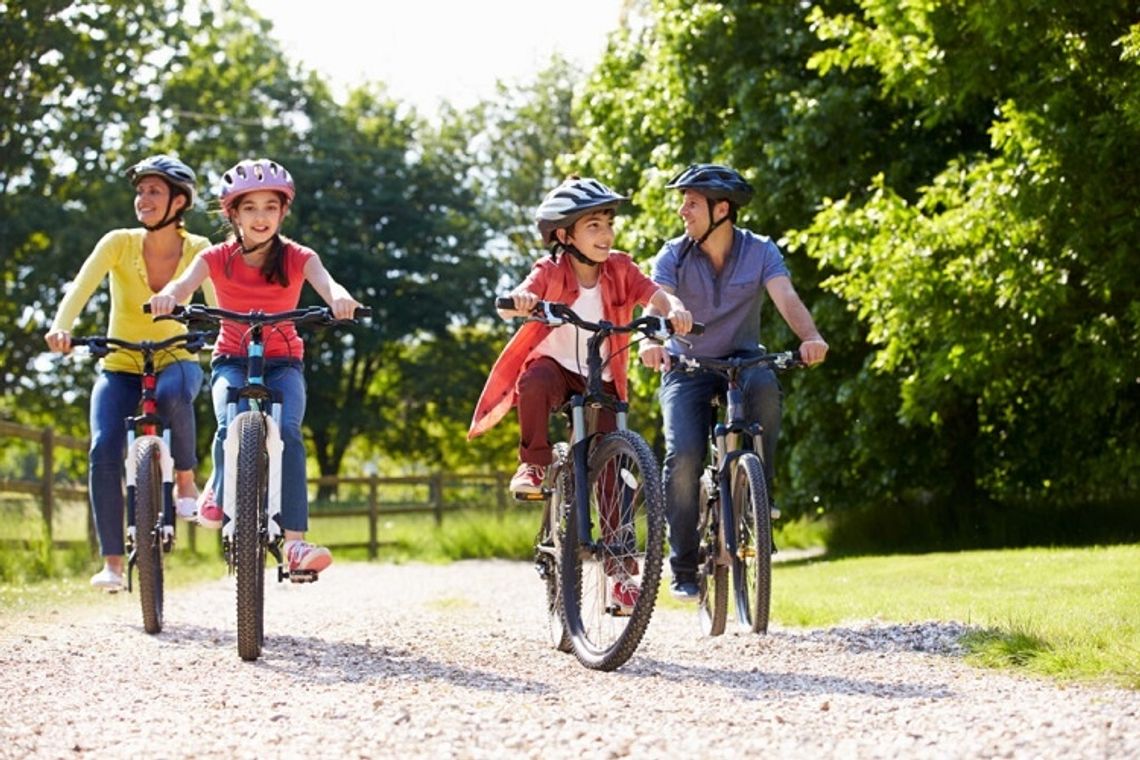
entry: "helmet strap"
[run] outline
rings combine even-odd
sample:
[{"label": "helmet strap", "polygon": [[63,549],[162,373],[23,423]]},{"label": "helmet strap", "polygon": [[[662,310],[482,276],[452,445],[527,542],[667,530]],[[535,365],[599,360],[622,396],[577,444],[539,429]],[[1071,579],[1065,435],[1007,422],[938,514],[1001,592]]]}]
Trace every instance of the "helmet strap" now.
[{"label": "helmet strap", "polygon": [[171,216],[171,210],[174,196],[173,187],[168,200],[167,206],[162,219],[164,220],[155,225],[149,225],[143,224],[143,227],[149,231],[156,231],[180,221],[182,217],[182,209]]}]

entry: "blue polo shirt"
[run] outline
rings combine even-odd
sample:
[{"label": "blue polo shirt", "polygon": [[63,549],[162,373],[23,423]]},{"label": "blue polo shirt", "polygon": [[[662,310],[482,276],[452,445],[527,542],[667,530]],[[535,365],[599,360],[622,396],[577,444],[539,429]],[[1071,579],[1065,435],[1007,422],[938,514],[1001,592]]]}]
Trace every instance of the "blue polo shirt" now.
[{"label": "blue polo shirt", "polygon": [[740,228],[734,228],[732,249],[720,274],[716,274],[707,255],[694,245],[690,246],[688,236],[682,236],[666,242],[654,261],[652,279],[660,285],[672,288],[696,321],[706,324],[705,332],[699,336],[684,336],[692,345],[691,349],[675,339],[667,343],[670,352],[698,356],[724,357],[734,353],[756,349],[760,332],[760,316],[767,282],[777,276],[790,276],[779,248],[771,239]]}]

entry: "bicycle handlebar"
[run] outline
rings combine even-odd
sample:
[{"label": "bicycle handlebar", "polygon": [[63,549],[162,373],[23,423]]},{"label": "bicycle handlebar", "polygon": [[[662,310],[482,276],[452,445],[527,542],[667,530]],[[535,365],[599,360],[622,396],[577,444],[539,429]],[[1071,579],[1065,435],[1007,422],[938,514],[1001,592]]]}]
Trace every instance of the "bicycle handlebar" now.
[{"label": "bicycle handlebar", "polygon": [[[251,325],[263,325],[289,321],[297,325],[309,324],[332,325],[355,321],[372,315],[372,308],[363,306],[355,308],[352,320],[339,320],[334,317],[330,308],[326,306],[317,306],[272,313],[255,310],[247,312],[239,312],[196,304],[178,305],[170,314],[155,316],[155,320],[171,319],[185,323],[200,321],[215,323],[223,319]],[[143,304],[144,313],[150,313],[150,304]]]},{"label": "bicycle handlebar", "polygon": [[706,369],[721,372],[728,372],[762,364],[778,370],[788,370],[808,366],[802,360],[799,349],[780,352],[766,353],[750,356],[742,356],[723,358],[692,356],[670,354],[670,358],[674,365],[689,371],[700,369]]},{"label": "bicycle handlebar", "polygon": [[[528,318],[553,326],[557,326],[568,323],[591,332],[629,333],[640,332],[650,339],[664,340],[674,333],[673,327],[664,316],[642,316],[625,325],[616,325],[603,320],[597,323],[588,322],[580,317],[567,305],[561,303],[539,300]],[[495,302],[496,308],[507,310],[515,310],[514,299],[510,296],[498,296]],[[704,330],[704,324],[694,322],[689,334],[700,335]]]},{"label": "bicycle handlebar", "polygon": [[70,342],[72,347],[81,346],[87,347],[92,356],[101,358],[115,350],[133,350],[152,355],[161,351],[180,346],[191,353],[196,353],[204,348],[207,342],[216,337],[216,333],[204,331],[191,331],[184,334],[178,335],[159,341],[142,341],[134,342],[108,336],[71,337]]}]

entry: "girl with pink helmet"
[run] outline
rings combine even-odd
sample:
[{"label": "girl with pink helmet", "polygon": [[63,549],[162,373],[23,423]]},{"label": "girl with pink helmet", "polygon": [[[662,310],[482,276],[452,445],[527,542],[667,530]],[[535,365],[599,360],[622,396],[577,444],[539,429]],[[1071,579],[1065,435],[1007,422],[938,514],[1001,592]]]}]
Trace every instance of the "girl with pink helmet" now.
[{"label": "girl with pink helmet", "polygon": [[[331,308],[337,319],[350,319],[360,304],[332,277],[315,251],[281,235],[279,230],[297,195],[293,178],[281,164],[264,158],[242,160],[222,175],[219,192],[222,210],[232,229],[231,238],[202,252],[182,276],[165,287],[149,301],[154,315],[166,314],[208,277],[213,281],[219,307],[228,310],[278,312],[297,308],[304,283],[308,282]],[[281,430],[284,443],[282,470],[282,524],[288,569],[320,572],[333,561],[329,550],[303,540],[308,527],[308,501],[302,423],[306,397],[302,366],[303,343],[292,323],[283,323],[269,333],[265,341],[265,383],[282,396]],[[224,456],[222,446],[226,433],[226,404],[229,387],[244,385],[247,359],[242,325],[223,322],[213,353],[211,387],[218,426],[214,441],[214,474],[199,500],[199,524],[220,529],[224,517],[221,507]]]}]

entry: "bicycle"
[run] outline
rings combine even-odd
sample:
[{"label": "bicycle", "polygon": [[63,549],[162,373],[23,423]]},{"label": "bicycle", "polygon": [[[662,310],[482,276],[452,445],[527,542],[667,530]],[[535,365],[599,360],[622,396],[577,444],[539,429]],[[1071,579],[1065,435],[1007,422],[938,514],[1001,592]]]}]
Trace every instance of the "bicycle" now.
[{"label": "bicycle", "polygon": [[745,419],[740,373],[746,368],[761,366],[782,370],[803,366],[797,350],[721,359],[671,355],[674,366],[684,371],[708,371],[720,374],[728,380],[725,396],[712,399],[713,408],[724,406],[724,420],[714,411],[709,437],[711,459],[701,476],[698,503],[698,612],[703,633],[713,636],[725,633],[728,599],[728,572],[731,567],[738,624],[756,633],[767,633],[771,598],[771,555],[776,551],[771,523],[779,514],[772,504],[764,469],[764,451],[761,440],[762,428],[759,422]]},{"label": "bicycle", "polygon": [[[266,555],[272,555],[277,562],[277,582],[309,583],[318,580],[316,571],[288,570],[281,552],[284,532],[280,523],[281,501],[281,467],[284,444],[280,431],[281,398],[265,385],[263,333],[278,323],[290,321],[297,325],[331,326],[341,324],[327,307],[312,307],[273,313],[257,311],[239,312],[193,304],[155,319],[174,319],[189,324],[199,322],[215,324],[227,320],[246,325],[247,364],[245,384],[231,389],[227,402],[227,433],[223,446],[224,462],[222,546],[229,572],[236,577],[237,641],[239,657],[247,661],[259,659],[264,643],[264,591]],[[353,320],[371,315],[370,308],[358,307]],[[237,412],[240,401],[248,402],[248,411]]]},{"label": "bicycle", "polygon": [[102,358],[116,350],[133,350],[142,353],[141,396],[138,414],[126,417],[124,422],[127,432],[127,450],[125,461],[127,548],[127,590],[131,593],[133,573],[137,565],[139,575],[139,593],[144,629],[149,635],[161,632],[163,624],[164,580],[163,555],[173,550],[175,536],[174,479],[174,462],[171,452],[170,431],[158,414],[156,357],[160,352],[182,348],[193,354],[201,350],[212,335],[206,332],[192,331],[159,341],[134,342],[106,336],[71,337],[71,347],[85,346],[93,358]]},{"label": "bicycle", "polygon": [[[573,652],[582,666],[610,672],[626,662],[639,645],[652,615],[660,581],[665,533],[664,499],[658,463],[647,443],[627,426],[628,403],[603,390],[601,346],[610,335],[638,333],[654,340],[665,340],[673,333],[664,317],[643,316],[625,325],[586,322],[566,305],[539,300],[528,318],[552,326],[569,324],[592,333],[587,342],[586,393],[574,395],[560,410],[570,422],[570,441],[556,443],[541,494],[515,498],[545,502],[535,546],[535,568],[546,586],[547,610],[552,642],[560,651]],[[615,411],[618,429],[605,435],[596,432],[597,411],[603,407]],[[512,297],[496,298],[497,308],[515,309]],[[631,606],[617,598],[618,585],[626,601],[635,598]]]}]

